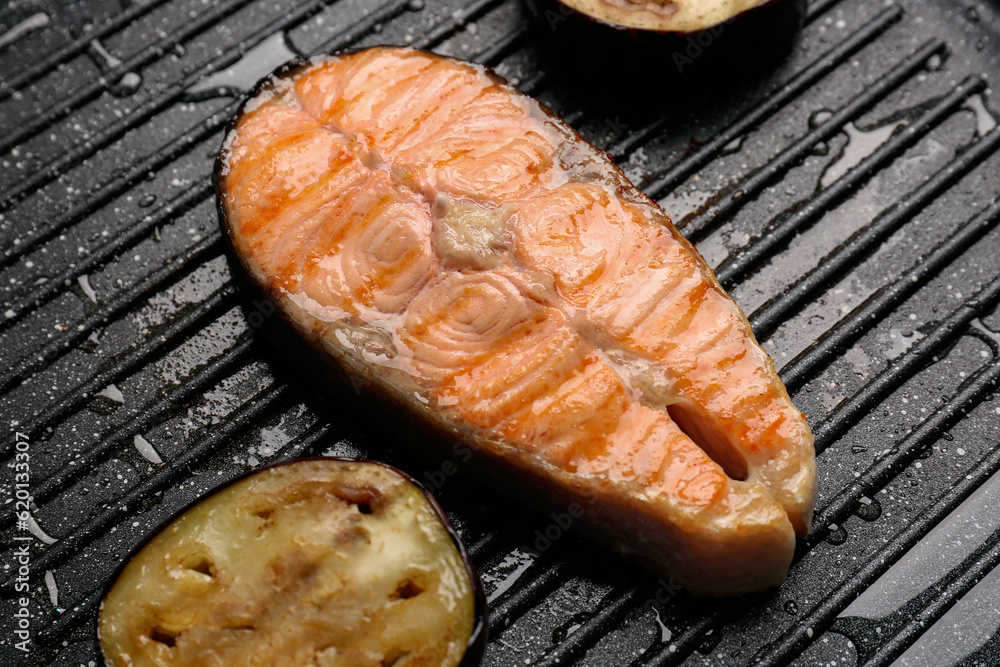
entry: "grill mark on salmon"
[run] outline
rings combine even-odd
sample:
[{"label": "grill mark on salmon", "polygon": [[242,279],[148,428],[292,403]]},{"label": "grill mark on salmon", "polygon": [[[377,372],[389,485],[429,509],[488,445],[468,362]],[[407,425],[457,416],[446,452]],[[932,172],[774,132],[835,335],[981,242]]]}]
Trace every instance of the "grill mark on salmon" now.
[{"label": "grill mark on salmon", "polygon": [[259,87],[227,135],[218,170],[222,220],[237,259],[254,284],[272,296],[297,329],[323,348],[331,365],[360,360],[403,408],[429,405],[454,434],[538,484],[549,499],[598,499],[582,520],[606,542],[699,593],[726,595],[765,588],[782,582],[794,548],[794,536],[807,533],[816,490],[812,436],[738,307],[721,289],[710,269],[659,209],[636,190],[613,164],[540,106],[480,67],[410,49],[383,47],[307,61]]},{"label": "grill mark on salmon", "polygon": [[398,50],[379,53],[368,52],[351,59],[340,59],[302,74],[295,83],[301,106],[321,122],[358,137],[377,149],[380,155],[404,165],[410,176],[405,180],[432,196],[440,191],[495,203],[526,197],[554,178],[553,145],[530,127],[530,111],[523,102],[473,68],[456,68],[450,61],[430,60],[414,52]]}]

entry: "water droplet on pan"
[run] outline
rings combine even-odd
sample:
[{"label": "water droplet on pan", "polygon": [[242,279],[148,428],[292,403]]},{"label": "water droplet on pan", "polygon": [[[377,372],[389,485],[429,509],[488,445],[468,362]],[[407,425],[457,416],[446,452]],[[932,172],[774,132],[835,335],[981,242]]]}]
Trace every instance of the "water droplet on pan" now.
[{"label": "water droplet on pan", "polygon": [[151,443],[142,436],[143,435],[136,434],[133,439],[133,444],[136,450],[147,460],[155,464],[161,464],[162,460]]},{"label": "water droplet on pan", "polygon": [[297,56],[288,43],[285,33],[278,31],[269,36],[259,43],[246,51],[240,59],[229,67],[214,73],[202,79],[190,87],[187,92],[191,94],[201,95],[229,90],[248,91],[263,77],[280,65]]},{"label": "water droplet on pan", "polygon": [[742,136],[735,139],[724,146],[721,151],[721,155],[727,155],[735,153],[739,151],[742,146],[743,138]]},{"label": "water droplet on pan", "polygon": [[126,72],[110,90],[115,95],[119,97],[125,97],[133,94],[141,87],[142,81],[142,77],[138,74],[134,72]]},{"label": "water droplet on pan", "polygon": [[844,528],[836,524],[831,524],[826,539],[827,542],[833,545],[840,545],[845,543],[847,539],[847,534]]},{"label": "water droplet on pan", "polygon": [[866,521],[874,521],[880,517],[882,512],[881,506],[878,500],[873,498],[863,497],[859,500],[859,505],[854,514]]},{"label": "water droplet on pan", "polygon": [[811,114],[809,120],[809,126],[814,128],[818,127],[830,119],[834,115],[831,111],[823,109],[824,110],[819,110]]},{"label": "water droplet on pan", "polygon": [[48,25],[50,21],[49,15],[43,12],[38,12],[22,21],[0,35],[0,50],[16,41],[28,33]]},{"label": "water droplet on pan", "polygon": [[593,615],[587,611],[576,614],[567,621],[553,631],[552,640],[554,644],[561,644],[570,635],[577,630]]},{"label": "water droplet on pan", "polygon": [[976,131],[978,136],[984,136],[997,127],[997,121],[986,107],[983,98],[981,94],[977,94],[968,98],[963,108],[971,110],[975,114],[976,120]]},{"label": "water droplet on pan", "polygon": [[825,170],[821,178],[820,183],[824,188],[830,185],[860,163],[884,144],[903,123],[895,122],[867,131],[858,129],[853,123],[847,123],[843,128],[848,137],[848,142],[844,147],[839,158]]}]

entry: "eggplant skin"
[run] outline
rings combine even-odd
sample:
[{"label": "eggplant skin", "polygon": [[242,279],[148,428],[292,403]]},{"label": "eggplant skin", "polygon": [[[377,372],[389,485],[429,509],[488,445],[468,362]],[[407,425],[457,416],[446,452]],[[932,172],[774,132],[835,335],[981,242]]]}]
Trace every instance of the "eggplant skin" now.
[{"label": "eggplant skin", "polygon": [[[595,80],[614,89],[619,98],[669,98],[668,93],[657,96],[648,83],[682,84],[686,87],[708,87],[719,83],[736,82],[742,77],[759,72],[791,51],[805,18],[808,0],[768,0],[717,21],[702,25],[687,19],[679,29],[670,16],[658,22],[647,20],[616,23],[590,14],[563,0],[525,0],[538,26],[541,39],[569,77],[592,87]],[[615,14],[627,17],[630,13],[639,13],[644,5],[626,0],[585,0],[591,4],[612,7]],[[723,4],[718,1],[678,0],[674,5]],[[640,28],[628,23],[646,24]],[[712,12],[713,21],[719,14]]]},{"label": "eggplant skin", "polygon": [[380,666],[410,664],[471,667],[479,663],[486,644],[485,598],[471,561],[435,500],[403,472],[376,462],[324,457],[277,464],[231,481],[166,523],[126,561],[104,598],[98,618],[98,634],[105,660],[110,667],[196,665]]}]

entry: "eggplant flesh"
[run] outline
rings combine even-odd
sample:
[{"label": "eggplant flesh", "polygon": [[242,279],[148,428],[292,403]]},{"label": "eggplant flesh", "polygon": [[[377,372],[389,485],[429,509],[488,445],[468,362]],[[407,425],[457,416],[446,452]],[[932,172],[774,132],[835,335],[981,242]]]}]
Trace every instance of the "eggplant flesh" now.
[{"label": "eggplant flesh", "polygon": [[483,634],[481,591],[470,564],[435,502],[400,472],[378,463],[327,458],[302,460],[258,471],[199,502],[159,532],[127,562],[103,601],[97,626],[106,662],[113,667],[155,665],[275,665],[304,666],[469,665]]}]

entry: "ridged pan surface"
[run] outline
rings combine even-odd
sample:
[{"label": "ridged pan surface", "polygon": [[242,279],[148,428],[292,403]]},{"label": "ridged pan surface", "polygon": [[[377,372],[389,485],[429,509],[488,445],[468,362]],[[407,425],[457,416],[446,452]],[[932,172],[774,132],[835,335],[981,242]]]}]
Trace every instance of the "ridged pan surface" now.
[{"label": "ridged pan surface", "polygon": [[[106,579],[150,529],[221,481],[270,462],[322,453],[384,460],[419,479],[438,497],[476,562],[492,612],[485,664],[673,665],[992,665],[1000,661],[1000,521],[995,510],[1000,492],[1000,402],[993,399],[1000,376],[1000,180],[1000,112],[988,86],[1000,75],[1000,6],[986,2],[821,0],[811,4],[797,47],[780,65],[737,86],[673,94],[641,109],[634,100],[609,114],[600,79],[582,90],[563,79],[540,46],[561,21],[536,27],[520,0],[382,0],[378,3],[325,0],[152,0],[11,3],[0,8],[0,381],[2,539],[0,664],[69,665],[100,663],[93,622]],[[816,434],[819,495],[813,530],[800,544],[786,583],[775,591],[730,602],[701,602],[576,536],[571,512],[536,514],[467,482],[465,448],[433,464],[414,457],[337,399],[326,398],[276,361],[255,331],[272,314],[264,302],[243,311],[223,255],[211,185],[212,161],[240,97],[262,76],[293,56],[376,44],[410,45],[485,63],[554,110],[594,145],[609,152],[637,186],[657,201],[704,256],[747,316]]]}]

